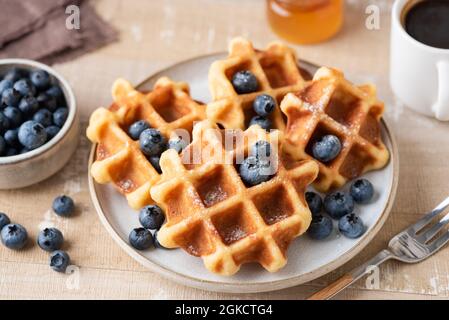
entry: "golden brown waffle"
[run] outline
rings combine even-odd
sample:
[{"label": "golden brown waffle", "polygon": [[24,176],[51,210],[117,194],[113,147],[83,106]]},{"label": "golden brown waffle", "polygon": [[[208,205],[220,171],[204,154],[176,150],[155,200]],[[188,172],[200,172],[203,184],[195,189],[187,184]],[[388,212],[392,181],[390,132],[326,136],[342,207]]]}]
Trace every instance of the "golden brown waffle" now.
[{"label": "golden brown waffle", "polygon": [[[252,103],[259,94],[267,94],[273,97],[279,104],[287,93],[300,91],[305,85],[305,81],[302,77],[297,65],[297,58],[293,50],[281,43],[276,42],[269,45],[265,51],[255,50],[250,42],[242,38],[236,38],[231,41],[229,55],[226,59],[214,62],[211,66],[209,72],[209,86],[213,101],[207,105],[207,118],[229,129],[246,129],[251,118],[256,115],[252,107]],[[255,75],[259,84],[259,91],[248,94],[239,94],[235,91],[231,82],[232,77],[237,71],[248,70]],[[285,127],[285,123],[278,105],[270,117],[273,128],[283,130]]]},{"label": "golden brown waffle", "polygon": [[357,177],[368,171],[384,167],[389,159],[389,153],[381,139],[380,122],[384,109],[384,104],[377,99],[374,86],[369,85],[357,87],[346,80],[341,72],[337,70],[323,67],[316,72],[312,82],[299,93],[287,95],[281,103],[281,108],[288,119],[283,150],[295,160],[314,159],[312,155],[312,146],[316,140],[325,135],[330,134],[337,136],[342,144],[342,149],[339,155],[329,163],[319,162],[320,172],[313,185],[320,191],[325,192],[331,189],[341,187],[349,180]]},{"label": "golden brown waffle", "polygon": [[166,78],[161,78],[156,83],[153,91],[146,93],[135,90],[129,82],[119,78],[114,84],[112,91],[114,102],[110,109],[99,108],[91,115],[89,127],[87,129],[87,136],[93,143],[98,143],[96,155],[96,159],[91,168],[91,174],[98,183],[113,183],[121,193],[126,195],[129,205],[136,210],[152,202],[150,194],[150,187],[159,179],[159,175],[139,148],[139,141],[132,140],[127,133],[128,126],[139,120],[146,120],[152,128],[158,129],[167,139],[179,129],[185,129],[191,132],[194,122],[205,118],[205,106],[194,101],[189,95],[188,86],[184,83],[176,83]]},{"label": "golden brown waffle", "polygon": [[[242,264],[250,262],[257,262],[270,272],[274,272],[286,265],[286,250],[293,239],[307,230],[311,220],[311,215],[304,197],[305,189],[318,175],[318,167],[315,161],[292,161],[282,157],[276,162],[278,170],[271,180],[252,187],[246,187],[240,177],[235,163],[238,156],[246,156],[251,145],[260,140],[270,141],[273,148],[279,147],[282,132],[275,130],[269,133],[257,126],[252,126],[243,133],[243,143],[235,143],[231,148],[223,144],[225,133],[208,119],[194,126],[192,143],[179,155],[173,150],[166,151],[161,158],[161,165],[163,173],[159,182],[151,188],[151,195],[165,210],[167,220],[158,233],[158,239],[162,245],[169,248],[180,247],[192,255],[202,257],[205,265],[210,271],[223,275],[231,275],[237,272]],[[201,153],[200,159],[194,164],[184,164],[192,160],[192,154],[208,149],[213,152]]]}]

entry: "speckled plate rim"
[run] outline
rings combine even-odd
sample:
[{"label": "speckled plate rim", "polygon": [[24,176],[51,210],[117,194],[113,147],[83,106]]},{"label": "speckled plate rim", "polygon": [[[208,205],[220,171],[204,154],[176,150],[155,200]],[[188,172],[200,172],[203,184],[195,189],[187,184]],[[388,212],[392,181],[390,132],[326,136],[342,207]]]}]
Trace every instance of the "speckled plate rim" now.
[{"label": "speckled plate rim", "polygon": [[[393,166],[393,171],[391,187],[388,199],[379,218],[376,222],[356,245],[342,254],[340,257],[310,272],[297,276],[281,280],[253,283],[246,283],[220,282],[204,280],[179,273],[157,264],[151,261],[130,246],[128,242],[124,241],[112,224],[109,220],[101,204],[97,194],[96,183],[92,177],[90,169],[95,157],[97,144],[92,145],[89,157],[88,166],[88,183],[90,196],[96,211],[103,225],[114,240],[127,254],[149,270],[177,283],[191,287],[211,291],[233,293],[250,293],[274,291],[292,287],[306,283],[318,278],[340,267],[357,255],[362,249],[366,247],[380,230],[390,214],[394,201],[397,189],[399,176],[399,157],[396,139],[384,118],[381,122],[385,133],[389,140],[391,146],[390,155],[390,160]],[[168,70],[199,59],[210,58],[215,55],[222,55],[225,53],[221,52],[199,56],[176,63],[157,72],[140,83],[137,87],[165,74]],[[300,64],[315,68],[319,68],[316,64],[301,60]]]}]

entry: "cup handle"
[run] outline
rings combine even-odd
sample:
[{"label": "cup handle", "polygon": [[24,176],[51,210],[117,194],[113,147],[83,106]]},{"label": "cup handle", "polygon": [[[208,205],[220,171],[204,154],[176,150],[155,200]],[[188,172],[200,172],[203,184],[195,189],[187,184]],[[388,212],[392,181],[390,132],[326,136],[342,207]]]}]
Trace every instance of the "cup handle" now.
[{"label": "cup handle", "polygon": [[449,61],[441,61],[437,63],[438,79],[438,98],[437,102],[433,105],[432,109],[437,119],[443,121],[449,121]]}]

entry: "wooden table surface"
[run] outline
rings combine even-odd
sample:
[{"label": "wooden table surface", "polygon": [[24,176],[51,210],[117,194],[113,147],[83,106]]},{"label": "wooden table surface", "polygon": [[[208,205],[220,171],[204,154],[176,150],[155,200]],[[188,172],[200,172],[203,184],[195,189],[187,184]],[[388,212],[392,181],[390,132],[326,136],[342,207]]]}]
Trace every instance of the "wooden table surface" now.
[{"label": "wooden table surface", "polygon": [[[342,267],[321,278],[304,285],[275,292],[242,295],[213,293],[178,285],[144,269],[120,249],[102,226],[91,203],[87,185],[87,160],[90,143],[83,136],[74,157],[60,173],[37,185],[23,189],[0,192],[0,210],[8,213],[13,220],[26,226],[33,240],[43,225],[54,225],[62,230],[67,240],[66,247],[76,265],[71,275],[56,274],[48,266],[48,255],[39,249],[35,242],[24,251],[14,252],[0,246],[0,299],[69,299],[73,298],[148,299],[239,299],[243,298],[278,299],[301,299],[324,286],[386,246],[390,237],[414,221],[448,195],[449,168],[448,125],[416,114],[404,108],[393,99],[388,88],[390,1],[375,1],[381,8],[380,30],[368,30],[365,25],[365,1],[348,1],[344,28],[337,37],[323,44],[311,46],[295,46],[300,57],[320,64],[338,67],[348,73],[369,79],[379,86],[380,95],[388,105],[386,117],[391,123],[399,144],[400,162],[400,175],[398,192],[391,215],[380,233],[357,257]],[[124,0],[102,0],[94,2],[100,15],[120,31],[120,41],[70,62],[55,66],[74,87],[84,129],[90,114],[96,107],[109,105],[111,83],[118,77],[124,77],[136,83],[159,69],[184,59],[207,53],[226,50],[229,39],[240,34],[247,37],[260,47],[277,38],[266,23],[264,0],[168,0],[164,1]],[[449,297],[449,247],[418,265],[406,265],[389,261],[380,268],[380,282],[377,287],[367,286],[364,278],[336,297],[342,299],[445,299]],[[75,200],[79,209],[75,217],[68,219],[59,218],[49,211],[53,197],[63,193],[71,195]]]}]

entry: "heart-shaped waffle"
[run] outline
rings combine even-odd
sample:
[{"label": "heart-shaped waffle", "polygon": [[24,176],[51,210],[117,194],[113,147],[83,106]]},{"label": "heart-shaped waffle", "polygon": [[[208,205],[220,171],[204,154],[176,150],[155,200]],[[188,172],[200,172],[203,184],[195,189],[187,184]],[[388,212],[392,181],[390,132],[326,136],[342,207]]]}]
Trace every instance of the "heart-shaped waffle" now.
[{"label": "heart-shaped waffle", "polygon": [[388,163],[389,153],[381,139],[380,122],[384,109],[384,104],[377,99],[374,86],[368,85],[357,87],[345,79],[343,73],[335,69],[323,67],[316,72],[312,81],[300,92],[296,94],[288,94],[281,103],[281,108],[288,119],[283,150],[296,160],[313,159],[312,147],[315,142],[323,136],[330,134],[337,136],[341,142],[342,148],[338,156],[327,164],[317,160],[320,170],[318,177],[313,184],[320,191],[324,192],[343,186],[348,180],[353,179],[368,171],[382,168]]},{"label": "heart-shaped waffle", "polygon": [[90,171],[94,179],[99,183],[113,183],[121,193],[126,195],[129,205],[136,210],[152,202],[150,194],[150,188],[159,178],[159,174],[140,150],[138,141],[134,141],[128,136],[127,131],[130,125],[139,120],[146,120],[152,128],[158,129],[168,140],[179,128],[191,132],[194,122],[205,118],[205,106],[194,101],[189,95],[188,85],[184,83],[176,83],[167,78],[161,78],[156,83],[152,92],[146,93],[135,90],[130,83],[122,79],[116,80],[113,86],[112,93],[114,102],[109,109],[101,108],[97,109],[91,116],[87,134],[88,138],[94,143],[98,143],[95,161],[92,165]]},{"label": "heart-shaped waffle", "polygon": [[[293,50],[281,43],[275,42],[271,44],[263,51],[255,50],[248,40],[241,38],[234,38],[230,44],[229,55],[226,59],[214,62],[211,66],[209,72],[209,86],[213,101],[207,105],[207,118],[220,124],[225,128],[232,129],[246,129],[251,118],[256,115],[253,109],[252,104],[256,97],[262,94],[267,94],[273,97],[279,104],[287,93],[300,91],[305,85],[305,81],[301,75],[297,63],[297,58]],[[248,70],[252,72],[258,80],[259,88],[257,92],[246,94],[239,94],[235,91],[231,82],[232,77],[237,71]],[[273,128],[282,130],[286,127],[278,104],[270,117]]]},{"label": "heart-shaped waffle", "polygon": [[[257,126],[252,126],[244,132],[221,130],[208,119],[195,125],[192,142],[180,155],[173,150],[168,150],[162,154],[160,163],[163,173],[158,183],[151,188],[151,195],[165,210],[167,221],[158,232],[158,240],[164,246],[169,248],[180,247],[192,255],[202,257],[206,268],[215,273],[223,275],[231,275],[237,272],[242,264],[250,262],[257,262],[270,272],[275,272],[286,264],[286,251],[292,240],[306,231],[311,221],[311,215],[304,197],[306,188],[318,175],[318,165],[313,161],[293,161],[276,152],[282,141],[282,133],[276,129],[269,133]],[[277,169],[271,180],[252,187],[246,186],[239,175],[237,159],[242,159],[248,155],[249,149],[254,143],[261,140],[269,141],[272,147],[272,155],[271,160]],[[238,137],[229,139],[228,134]],[[227,142],[231,140],[231,147]]]}]

